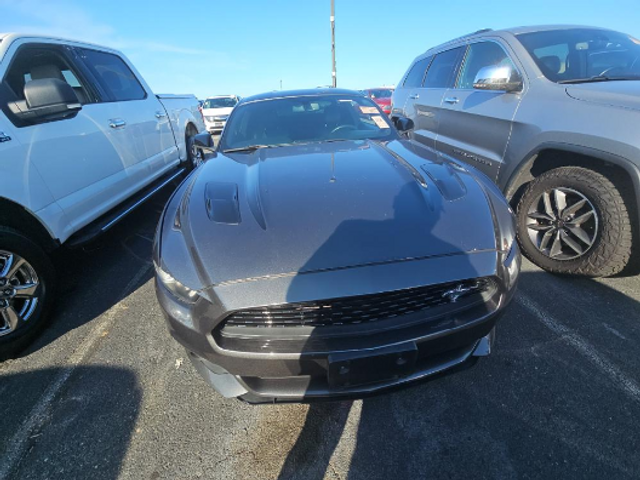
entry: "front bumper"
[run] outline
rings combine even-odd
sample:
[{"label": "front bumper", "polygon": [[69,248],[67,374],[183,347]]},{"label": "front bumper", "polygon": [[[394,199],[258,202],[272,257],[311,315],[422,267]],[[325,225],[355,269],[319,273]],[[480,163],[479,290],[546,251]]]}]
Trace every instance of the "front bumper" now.
[{"label": "front bumper", "polygon": [[[503,278],[510,273],[496,266],[496,255],[478,254],[479,261],[471,268],[475,273],[491,273],[499,288],[480,313],[448,315],[446,319],[430,320],[380,334],[365,332],[345,348],[344,339],[334,339],[318,343],[308,340],[287,349],[276,341],[253,342],[255,348],[241,348],[242,342],[222,348],[217,327],[229,311],[235,309],[236,304],[223,309],[202,298],[193,306],[184,305],[156,281],[157,295],[167,320],[172,336],[185,347],[193,364],[206,381],[225,397],[237,397],[250,403],[283,402],[306,402],[314,400],[363,397],[389,389],[406,385],[463,364],[473,356],[488,355],[496,322],[513,296],[519,267],[513,271],[514,278]],[[347,352],[364,352],[373,357],[395,346],[415,345],[416,359],[410,372],[365,383],[335,387],[329,381],[330,357]],[[318,290],[327,291],[336,281],[335,275],[348,276],[351,271],[329,273],[324,285],[323,274],[307,280]],[[406,265],[389,267],[396,275],[389,277],[380,271],[380,278],[410,278],[412,273],[407,270],[413,268],[425,275],[418,265]],[[456,266],[452,259],[429,260],[431,268],[425,271],[437,272],[443,261],[455,272]],[[284,279],[271,279],[269,286],[272,293]],[[246,291],[258,298],[264,288]],[[245,292],[234,292],[234,297],[246,298]],[[225,296],[220,294],[220,302],[224,303]]]},{"label": "front bumper", "polygon": [[220,121],[210,122],[205,120],[205,126],[207,131],[211,134],[217,134],[221,132],[226,124],[226,120],[222,121]]}]

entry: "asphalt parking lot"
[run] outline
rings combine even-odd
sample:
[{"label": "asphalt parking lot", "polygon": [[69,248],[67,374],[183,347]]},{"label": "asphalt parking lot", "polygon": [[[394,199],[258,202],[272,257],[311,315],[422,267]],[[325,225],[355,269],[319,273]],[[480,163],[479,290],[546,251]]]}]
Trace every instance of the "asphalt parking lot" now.
[{"label": "asphalt parking lot", "polygon": [[499,478],[636,478],[640,477],[640,354],[640,277],[593,280],[552,277],[525,261],[517,298],[499,325],[495,354],[452,375],[442,376],[411,388],[362,401],[303,405],[252,406],[218,396],[201,380],[176,342],[170,338],[156,302],[152,277],[151,238],[166,195],[145,206],[87,250],[67,253],[61,259],[65,275],[52,325],[22,357],[0,365],[0,478],[167,479],[218,478],[250,479]]}]

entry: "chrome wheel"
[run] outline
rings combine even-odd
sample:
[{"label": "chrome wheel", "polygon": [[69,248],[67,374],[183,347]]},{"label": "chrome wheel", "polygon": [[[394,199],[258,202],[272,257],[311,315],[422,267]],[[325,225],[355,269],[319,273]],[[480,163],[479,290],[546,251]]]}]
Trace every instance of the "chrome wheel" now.
[{"label": "chrome wheel", "polygon": [[527,215],[527,228],[529,237],[538,250],[550,258],[557,260],[572,260],[585,254],[593,245],[598,233],[598,215],[592,203],[581,193],[573,189],[558,187],[543,192],[536,201],[532,203]]},{"label": "chrome wheel", "polygon": [[0,249],[0,336],[7,335],[17,330],[33,316],[40,296],[40,283],[36,271],[25,259],[14,253]]},{"label": "chrome wheel", "polygon": [[193,169],[197,168],[199,166],[203,163],[204,159],[204,155],[202,150],[198,148],[197,147],[196,145],[192,143],[191,148],[191,160]]}]

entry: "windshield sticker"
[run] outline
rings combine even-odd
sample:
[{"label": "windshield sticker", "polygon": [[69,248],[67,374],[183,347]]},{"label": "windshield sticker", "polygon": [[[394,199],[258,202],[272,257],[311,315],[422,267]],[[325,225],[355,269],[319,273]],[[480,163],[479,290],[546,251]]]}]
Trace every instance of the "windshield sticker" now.
[{"label": "windshield sticker", "polygon": [[371,118],[378,127],[378,128],[382,129],[386,129],[390,128],[386,121],[379,115],[376,115],[371,117]]},{"label": "windshield sticker", "polygon": [[364,114],[377,114],[379,113],[376,107],[362,106],[360,106],[360,111]]}]

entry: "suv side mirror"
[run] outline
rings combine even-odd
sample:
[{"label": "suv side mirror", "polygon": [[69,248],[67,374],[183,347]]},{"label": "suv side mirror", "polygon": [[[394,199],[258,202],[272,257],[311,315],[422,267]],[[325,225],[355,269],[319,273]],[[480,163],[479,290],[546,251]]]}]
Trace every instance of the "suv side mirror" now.
[{"label": "suv side mirror", "polygon": [[394,118],[394,123],[396,127],[397,130],[402,134],[406,133],[414,128],[414,121],[406,117],[396,117],[398,118]]},{"label": "suv side mirror", "polygon": [[510,66],[489,66],[481,68],[478,72],[474,80],[473,89],[511,92],[522,91],[523,85],[522,79],[517,71]]},{"label": "suv side mirror", "polygon": [[211,134],[207,133],[201,133],[194,136],[194,146],[199,149],[200,149],[204,152],[209,153],[215,153],[215,146]]},{"label": "suv side mirror", "polygon": [[19,119],[32,122],[57,120],[74,116],[82,107],[73,89],[69,84],[62,80],[54,78],[46,78],[27,82],[24,87],[24,94],[25,100],[11,103],[9,106],[11,110]]}]

